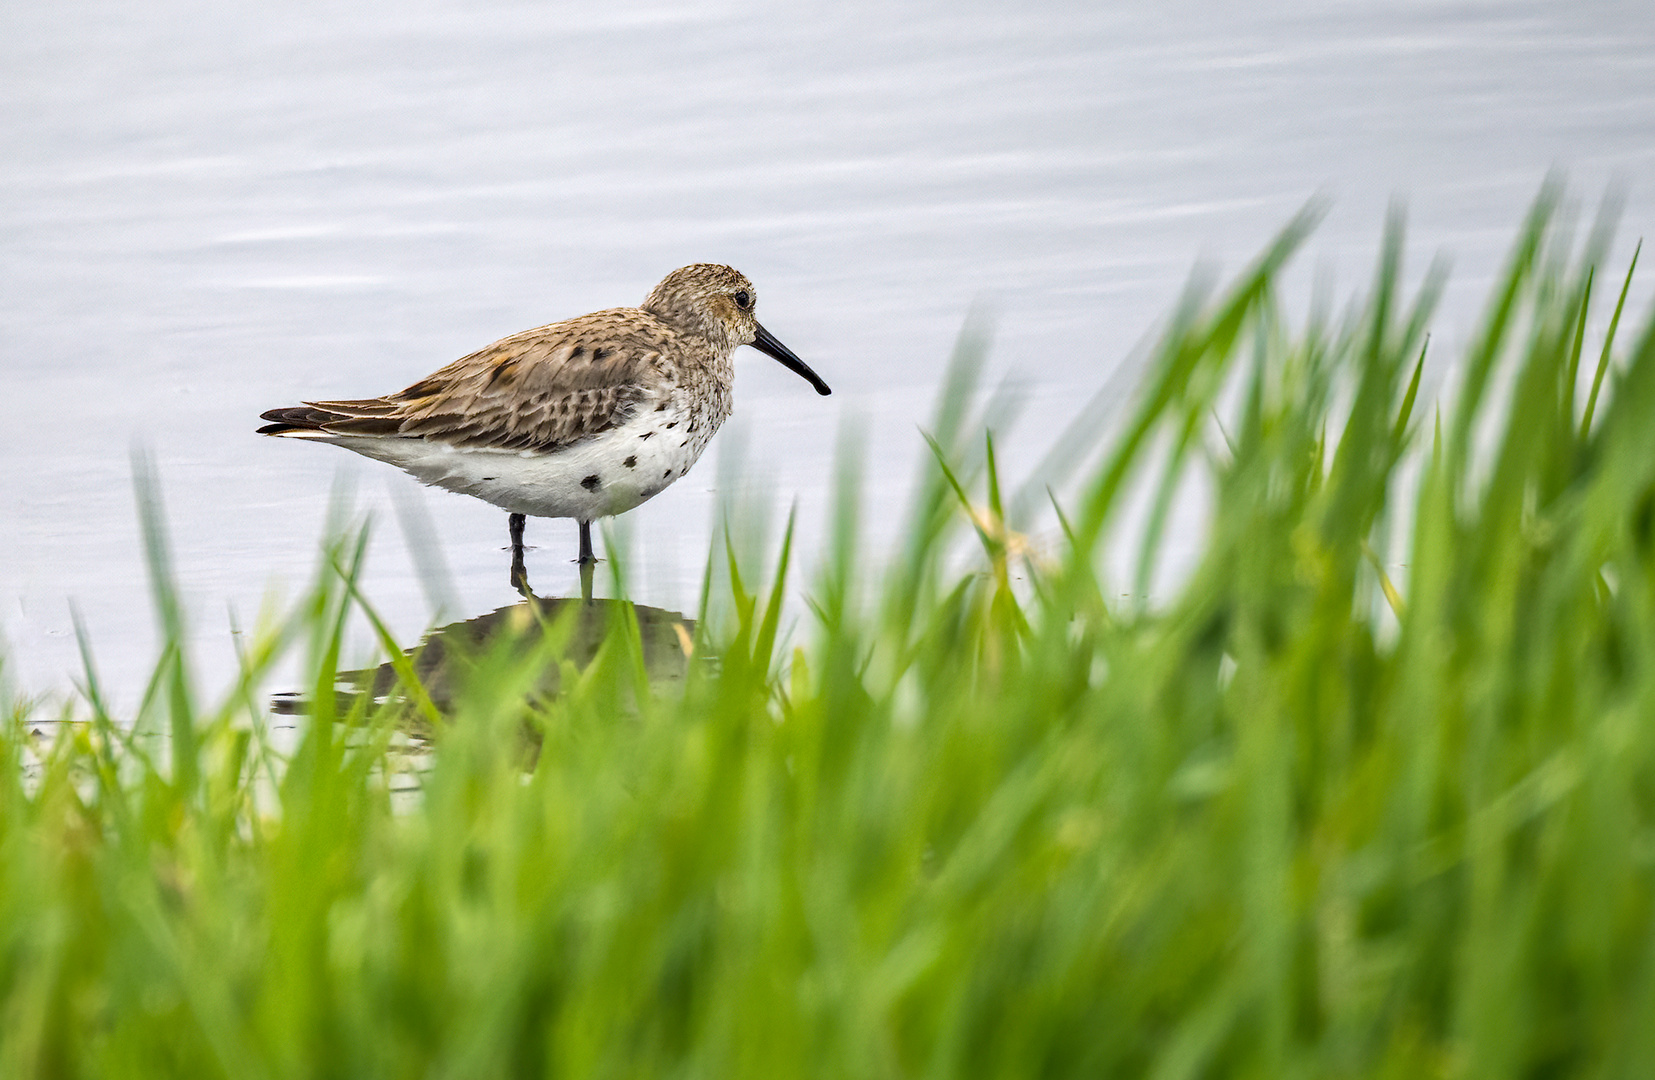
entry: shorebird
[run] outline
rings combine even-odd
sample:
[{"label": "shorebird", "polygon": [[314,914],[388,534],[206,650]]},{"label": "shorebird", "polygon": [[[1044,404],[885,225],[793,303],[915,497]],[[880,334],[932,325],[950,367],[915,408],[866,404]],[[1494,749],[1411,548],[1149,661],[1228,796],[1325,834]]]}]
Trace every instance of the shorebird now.
[{"label": "shorebird", "polygon": [[823,396],[832,391],[816,373],[755,320],[756,290],[747,278],[727,265],[695,264],[668,273],[638,307],[608,309],[514,334],[454,362],[394,394],[361,400],[319,401],[263,412],[261,434],[327,442],[400,467],[425,484],[480,498],[507,511],[513,555],[512,584],[528,590],[521,554],[525,516],[572,518],[579,523],[579,563],[588,582],[592,556],[591,522],[635,508],[687,473],[732,409],[733,350],[750,344],[806,379]]}]

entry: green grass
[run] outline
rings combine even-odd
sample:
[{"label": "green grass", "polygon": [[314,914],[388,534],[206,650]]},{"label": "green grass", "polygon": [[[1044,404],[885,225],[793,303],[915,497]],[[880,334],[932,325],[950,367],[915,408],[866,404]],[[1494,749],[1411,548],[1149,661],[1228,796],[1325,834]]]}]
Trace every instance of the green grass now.
[{"label": "green grass", "polygon": [[[636,629],[620,618],[584,671],[566,663],[556,699],[533,698],[563,630],[532,647],[484,650],[451,686],[446,718],[417,689],[342,717],[333,689],[362,546],[340,541],[292,617],[248,634],[244,679],[217,705],[191,683],[156,499],[144,501],[165,649],[138,716],[109,717],[89,662],[85,699],[27,779],[26,705],[14,697],[0,731],[0,1075],[11,1077],[1194,1077],[1651,1077],[1655,1058],[1655,330],[1620,310],[1631,269],[1602,267],[1607,229],[1573,243],[1554,187],[1541,193],[1466,354],[1447,361],[1426,347],[1437,276],[1404,293],[1401,225],[1393,222],[1369,293],[1297,327],[1274,300],[1280,268],[1312,224],[1297,219],[1254,267],[1217,294],[1190,293],[1170,318],[1134,396],[1104,432],[1090,412],[1052,456],[1086,463],[1044,511],[1057,540],[1029,543],[1044,484],[1003,487],[975,395],[978,358],[967,343],[928,431],[934,446],[899,553],[877,568],[857,547],[855,467],[844,467],[824,565],[800,576],[784,541],[767,560],[713,554],[715,586],[686,678],[667,693],[652,689]],[[262,676],[297,648],[318,710],[285,761],[269,745]],[[1196,566],[1148,599],[1179,500],[1201,497],[1211,511]],[[406,763],[389,744],[410,713],[438,732],[420,800],[397,804],[386,776]],[[1127,574],[1105,574],[1105,549],[1136,552]],[[782,614],[789,594],[809,604],[791,639]],[[1421,390],[1423,369],[1449,372],[1441,394]]]}]

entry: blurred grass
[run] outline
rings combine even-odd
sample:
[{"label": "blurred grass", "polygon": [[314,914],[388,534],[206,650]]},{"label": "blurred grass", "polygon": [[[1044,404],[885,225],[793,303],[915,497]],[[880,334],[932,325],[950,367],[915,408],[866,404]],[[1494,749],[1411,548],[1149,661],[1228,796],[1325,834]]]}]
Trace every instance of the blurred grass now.
[{"label": "blurred grass", "polygon": [[[110,717],[89,655],[79,722],[43,748],[27,732],[40,707],[7,698],[0,730],[0,1074],[7,1077],[986,1076],[1650,1077],[1655,1070],[1655,331],[1621,329],[1629,271],[1603,267],[1607,227],[1574,244],[1554,185],[1538,197],[1474,340],[1438,400],[1420,390],[1438,274],[1405,296],[1400,217],[1392,218],[1370,292],[1295,329],[1275,301],[1277,275],[1314,223],[1307,213],[1225,291],[1191,290],[1171,317],[1128,406],[1106,426],[1088,411],[1052,457],[1078,481],[1053,498],[1056,541],[1029,538],[1042,481],[1008,489],[977,408],[982,338],[968,333],[928,434],[936,459],[921,478],[903,550],[875,568],[857,548],[857,460],[845,452],[829,553],[804,590],[811,615],[792,646],[782,624],[792,526],[765,560],[722,545],[693,664],[680,690],[651,690],[635,625],[620,619],[583,671],[566,662],[555,700],[532,695],[561,638],[477,657],[444,719],[416,685],[396,705],[342,704],[333,691],[362,543],[338,540],[292,616],[248,633],[242,679],[216,704],[194,690],[151,470],[137,468],[164,648],[138,716]],[[265,727],[263,675],[287,649],[306,650],[314,713],[293,753],[276,754]],[[412,806],[393,802],[394,734],[406,707],[437,725],[437,748]],[[1194,567],[1150,603],[1177,502],[1199,496],[1209,511]],[[1137,553],[1126,581],[1105,572],[1109,546]],[[386,634],[391,660],[412,684],[413,667]]]}]

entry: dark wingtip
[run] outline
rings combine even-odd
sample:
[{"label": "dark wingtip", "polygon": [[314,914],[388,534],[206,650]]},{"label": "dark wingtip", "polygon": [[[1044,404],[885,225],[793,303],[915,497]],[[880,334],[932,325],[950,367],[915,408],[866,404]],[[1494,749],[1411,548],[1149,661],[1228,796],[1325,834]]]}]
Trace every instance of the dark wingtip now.
[{"label": "dark wingtip", "polygon": [[302,405],[268,410],[260,418],[272,422],[257,429],[257,433],[273,436],[316,433],[329,436],[356,436],[377,437],[403,434],[400,421],[390,414],[392,407],[379,398],[360,402],[346,402],[306,403]]},{"label": "dark wingtip", "polygon": [[266,435],[280,435],[294,431],[320,430],[322,418],[326,415],[310,407],[300,406],[272,409],[260,414],[260,419],[272,422],[256,429],[256,433]]}]

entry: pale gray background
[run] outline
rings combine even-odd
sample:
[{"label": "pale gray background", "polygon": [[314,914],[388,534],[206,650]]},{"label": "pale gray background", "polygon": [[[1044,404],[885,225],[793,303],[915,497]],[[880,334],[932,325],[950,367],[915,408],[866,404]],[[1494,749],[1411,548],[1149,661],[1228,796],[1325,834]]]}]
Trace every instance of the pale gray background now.
[{"label": "pale gray background", "polygon": [[[429,511],[454,580],[453,618],[506,604],[504,514],[336,450],[254,438],[257,412],[302,398],[383,394],[509,331],[640,298],[665,271],[689,261],[729,261],[758,282],[763,321],[835,386],[827,400],[765,358],[743,350],[736,418],[758,486],[800,504],[804,548],[816,547],[838,429],[847,416],[864,420],[875,536],[888,536],[921,447],[916,433],[961,320],[975,299],[997,311],[996,367],[1026,382],[1034,413],[1066,415],[1152,330],[1199,259],[1237,270],[1309,196],[1330,194],[1334,208],[1304,258],[1353,288],[1368,271],[1389,197],[1408,198],[1417,268],[1435,250],[1452,254],[1456,275],[1437,333],[1449,348],[1466,327],[1543,175],[1560,165],[1588,204],[1618,178],[1629,194],[1618,259],[1655,223],[1655,4],[1526,2],[948,3],[272,3],[239,11],[220,3],[59,1],[0,10],[0,627],[12,681],[34,691],[64,687],[74,663],[68,601],[82,606],[106,674],[129,701],[151,661],[153,638],[131,495],[129,452],[136,439],[157,456],[203,667],[217,686],[230,657],[227,610],[250,622],[267,597],[293,597],[313,568],[329,490],[342,470],[380,520],[367,587],[409,643],[431,616],[394,518],[390,491],[400,485]],[[693,609],[714,506],[711,461],[631,517],[635,598],[661,607]],[[544,593],[571,586],[572,525],[531,521],[531,572]],[[1052,425],[1027,422],[1006,440],[1014,461],[1032,458]]]}]

